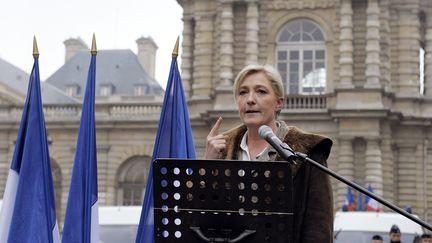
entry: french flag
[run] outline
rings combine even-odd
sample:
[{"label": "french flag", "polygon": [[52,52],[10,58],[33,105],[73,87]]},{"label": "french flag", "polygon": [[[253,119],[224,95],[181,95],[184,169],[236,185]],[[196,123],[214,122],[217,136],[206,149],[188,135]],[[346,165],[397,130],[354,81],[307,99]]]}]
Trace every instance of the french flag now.
[{"label": "french flag", "polygon": [[95,119],[95,93],[96,71],[96,56],[97,52],[96,47],[95,36],[93,35],[91,58],[82,111],[76,151],[71,181],[62,238],[62,243],[99,243],[98,201],[97,168],[96,134]]},{"label": "french flag", "polygon": [[[195,159],[196,156],[195,149],[185,95],[184,94],[180,72],[179,72],[177,60],[179,43],[178,38],[172,56],[171,66],[161,113],[153,152],[152,161],[158,158],[184,158]],[[153,190],[152,165],[150,168],[142,209],[141,216],[135,243],[154,243],[154,226],[153,203],[154,195]]]},{"label": "french flag", "polygon": [[359,192],[359,196],[357,208],[357,211],[364,211],[363,208],[364,207],[363,204],[363,194]]},{"label": "french flag", "polygon": [[351,187],[348,187],[347,190],[347,192],[345,200],[343,206],[343,211],[353,211],[354,198],[353,196]]},{"label": "french flag", "polygon": [[36,40],[34,39],[33,47],[34,65],[30,76],[26,100],[24,106],[20,125],[16,141],[15,148],[3,198],[3,202],[0,214],[0,243],[7,243],[26,242],[37,243],[59,243],[60,239],[56,216],[53,184],[51,172],[50,161],[42,104],[38,60],[39,52],[38,54]]},{"label": "french flag", "polygon": [[[378,212],[380,211],[380,207],[378,202],[374,199],[367,196],[366,195],[366,199],[367,211],[371,211]],[[373,190],[371,185],[369,183],[368,187],[368,191],[372,193],[373,193]]]}]

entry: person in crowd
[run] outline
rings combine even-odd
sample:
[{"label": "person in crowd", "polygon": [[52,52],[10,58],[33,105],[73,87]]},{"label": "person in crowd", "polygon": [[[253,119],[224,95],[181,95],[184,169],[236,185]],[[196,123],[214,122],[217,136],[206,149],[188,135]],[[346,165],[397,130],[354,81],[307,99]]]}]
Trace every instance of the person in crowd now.
[{"label": "person in crowd", "polygon": [[[239,160],[278,161],[283,160],[276,150],[269,145],[264,139],[260,138],[258,130],[263,125],[269,126],[280,140],[288,144],[294,151],[305,153],[312,159],[327,167],[327,159],[330,153],[332,142],[329,138],[319,135],[305,132],[295,126],[289,126],[283,121],[278,118],[284,104],[284,90],[280,74],[272,66],[250,65],[242,69],[236,77],[233,87],[234,97],[242,124],[223,133],[219,132],[222,121],[221,116],[216,122],[207,137],[205,159],[222,159]],[[298,160],[291,167],[293,182],[294,242],[311,243],[321,243],[332,242],[333,228],[333,208],[332,191],[328,175],[309,163]]]},{"label": "person in crowd", "polygon": [[394,224],[391,228],[389,233],[390,243],[401,243],[401,232],[398,226]]},{"label": "person in crowd", "polygon": [[374,235],[372,238],[372,239],[371,243],[383,243],[383,237],[379,235]]},{"label": "person in crowd", "polygon": [[420,243],[432,243],[432,235],[427,233],[425,233],[421,235],[420,239],[421,239]]}]

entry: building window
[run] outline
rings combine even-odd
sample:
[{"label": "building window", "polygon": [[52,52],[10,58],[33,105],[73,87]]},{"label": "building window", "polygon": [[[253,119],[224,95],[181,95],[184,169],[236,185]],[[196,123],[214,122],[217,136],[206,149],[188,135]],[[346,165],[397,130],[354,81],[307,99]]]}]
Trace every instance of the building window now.
[{"label": "building window", "polygon": [[286,24],[279,33],[277,37],[276,57],[277,69],[281,74],[287,94],[320,94],[325,92],[326,80],[326,53],[324,36],[319,26],[310,20],[306,19],[296,19]]},{"label": "building window", "polygon": [[149,172],[149,167],[151,159],[148,157],[140,156],[136,156],[131,158],[124,162],[119,170],[118,175],[118,180],[117,203],[120,205],[142,205],[145,189],[147,181],[147,177]]},{"label": "building window", "polygon": [[70,96],[74,96],[78,95],[80,90],[78,85],[68,85],[66,88],[66,94]]},{"label": "building window", "polygon": [[109,84],[102,84],[104,85],[100,85],[100,96],[110,96],[112,93],[113,86]]},{"label": "building window", "polygon": [[147,92],[148,87],[146,85],[142,84],[136,84],[134,88],[134,92],[135,96],[144,96]]}]

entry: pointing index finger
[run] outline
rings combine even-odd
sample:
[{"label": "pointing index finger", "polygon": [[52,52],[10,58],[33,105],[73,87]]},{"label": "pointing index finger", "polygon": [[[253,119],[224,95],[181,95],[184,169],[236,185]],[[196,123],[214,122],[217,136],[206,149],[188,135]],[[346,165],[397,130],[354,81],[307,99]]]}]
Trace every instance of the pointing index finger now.
[{"label": "pointing index finger", "polygon": [[221,125],[223,119],[221,118],[223,117],[219,117],[217,121],[216,121],[209,134],[211,136],[215,136],[219,134],[219,129]]}]

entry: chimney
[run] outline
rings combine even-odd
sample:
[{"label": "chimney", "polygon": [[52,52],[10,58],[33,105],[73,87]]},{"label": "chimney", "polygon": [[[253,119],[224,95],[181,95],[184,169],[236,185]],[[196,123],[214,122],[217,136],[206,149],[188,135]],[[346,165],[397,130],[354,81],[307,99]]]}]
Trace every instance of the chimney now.
[{"label": "chimney", "polygon": [[142,37],[136,40],[136,41],[138,48],[138,59],[141,65],[146,72],[151,78],[155,79],[155,70],[156,52],[158,47],[154,41],[151,37],[145,38],[147,37]]},{"label": "chimney", "polygon": [[76,53],[82,50],[88,50],[88,46],[86,44],[82,39],[78,37],[79,38],[70,38],[64,41],[65,49],[65,62],[66,62],[72,58]]}]

